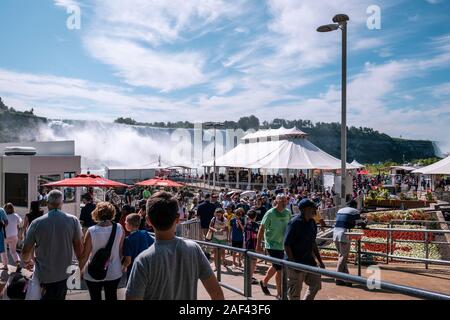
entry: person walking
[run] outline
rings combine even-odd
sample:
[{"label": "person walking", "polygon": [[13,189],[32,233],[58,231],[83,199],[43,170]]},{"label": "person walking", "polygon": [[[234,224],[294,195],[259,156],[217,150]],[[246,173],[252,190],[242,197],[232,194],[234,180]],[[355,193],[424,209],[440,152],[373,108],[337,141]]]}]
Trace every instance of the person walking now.
[{"label": "person walking", "polygon": [[178,204],[175,198],[168,192],[158,192],[151,197],[147,204],[147,220],[155,228],[155,243],[149,248],[144,251],[135,259],[127,285],[126,294],[126,300],[196,300],[198,281],[200,280],[208,293],[213,300],[224,300],[223,292],[217,280],[205,255],[199,245],[192,241],[176,237],[175,231],[178,220]]},{"label": "person walking", "polygon": [[[256,250],[261,254],[263,251],[263,237],[264,239],[264,246],[270,256],[279,259],[284,259],[284,240],[286,228],[292,216],[290,211],[286,208],[287,204],[287,200],[284,194],[281,193],[276,196],[276,203],[275,207],[266,212],[262,220],[258,233]],[[260,283],[261,288],[266,295],[270,295],[267,285],[270,278],[276,275],[277,298],[281,298],[281,265],[273,263],[271,268],[267,272],[265,278]]]},{"label": "person walking", "polygon": [[84,206],[81,210],[80,217],[80,219],[79,219],[83,229],[83,231],[85,231],[92,226],[96,224],[95,223],[92,218],[92,212],[95,210],[96,206],[90,194],[86,194],[84,197],[83,202],[84,202]]},{"label": "person walking", "polygon": [[[222,245],[227,245],[229,237],[228,226],[228,222],[224,215],[224,210],[221,208],[216,208],[215,212],[215,216],[211,220],[209,228],[212,233],[212,237],[211,242]],[[222,266],[226,267],[225,252],[222,248],[221,253]],[[216,259],[212,256],[215,262],[216,269],[220,268],[217,262],[217,257]],[[213,250],[214,255],[217,253]]]},{"label": "person walking", "polygon": [[6,237],[4,241],[5,243],[5,248],[4,253],[3,251],[1,255],[3,266],[8,265],[8,248],[11,255],[13,259],[15,265],[20,267],[20,259],[18,254],[16,250],[17,244],[19,240],[19,229],[22,224],[22,219],[17,213],[16,215],[14,207],[11,203],[7,203],[4,207],[4,211],[6,212],[8,222],[5,229]]},{"label": "person walking", "polygon": [[[79,261],[82,253],[82,235],[81,226],[77,218],[61,211],[63,203],[63,195],[61,191],[57,190],[52,190],[48,195],[47,199],[49,212],[41,217],[34,220],[28,228],[22,251],[22,262],[30,270],[35,262],[35,272],[42,289],[42,300],[65,300],[67,290],[68,268],[72,263],[73,251]],[[33,252],[35,252],[36,258],[33,262]]]},{"label": "person walking", "polygon": [[[243,237],[245,221],[243,217],[244,215],[244,209],[239,208],[235,210],[235,218],[232,219],[230,223],[231,229],[231,239],[232,247],[242,249],[243,245],[244,237]],[[234,267],[242,267],[242,254],[233,251],[232,254],[233,263]],[[238,263],[236,263],[236,258],[237,256]]]},{"label": "person walking", "polygon": [[216,206],[212,203],[211,202],[211,196],[208,192],[204,197],[205,201],[200,204],[199,205],[197,211],[198,218],[199,216],[201,229],[204,237],[206,237],[207,234],[209,230],[210,223],[214,215],[216,208]]},{"label": "person walking", "polygon": [[32,222],[36,219],[44,215],[44,211],[40,208],[40,202],[38,201],[32,201],[30,205],[30,213],[26,214],[23,220],[23,228],[22,228],[24,236],[26,235],[26,231]]},{"label": "person walking", "polygon": [[[333,240],[337,249],[338,255],[338,262],[336,270],[338,272],[349,273],[347,262],[350,251],[351,246],[351,242],[346,232],[348,232],[357,225],[364,227],[366,226],[366,222],[361,217],[360,213],[357,209],[357,203],[355,200],[351,200],[346,207],[340,209],[337,213],[335,226],[333,230]],[[352,286],[351,282],[347,282],[340,280],[336,280],[336,285],[343,286]]]},{"label": "person walking", "polygon": [[[6,250],[5,245],[5,229],[8,223],[8,221],[6,213],[3,208],[0,207],[0,254],[3,255],[3,254]],[[4,270],[8,270],[8,265],[4,263],[2,269]]]},{"label": "person walking", "polygon": [[[113,301],[117,299],[117,290],[122,274],[122,253],[124,238],[124,232],[121,225],[112,222],[115,215],[115,209],[113,205],[108,202],[100,202],[92,213],[92,219],[98,223],[88,229],[84,241],[84,247],[79,266],[87,285],[91,300],[97,301],[102,300],[102,291],[104,288],[105,294],[105,300]],[[94,262],[97,251],[106,247],[112,238],[113,239],[109,257],[107,261],[107,270],[105,278],[100,279],[95,275],[90,273],[89,265]]]},{"label": "person walking", "polygon": [[[311,199],[302,199],[299,204],[300,214],[296,215],[288,224],[284,241],[284,245],[286,254],[286,259],[293,262],[316,267],[318,262],[320,267],[325,269],[325,266],[321,258],[319,250],[316,243],[317,227],[314,217],[317,212],[317,206]],[[313,300],[318,292],[321,288],[321,279],[320,275],[291,269],[289,267],[288,272],[288,295],[290,300],[299,300],[303,284],[304,283],[308,284],[308,289],[304,296],[304,300]]]},{"label": "person walking", "polygon": [[123,248],[123,254],[124,258],[123,265],[123,271],[127,273],[127,278],[128,280],[131,272],[131,268],[133,264],[136,257],[143,251],[150,247],[154,242],[154,240],[150,233],[144,230],[139,230],[141,222],[141,216],[138,214],[131,214],[127,216],[125,225],[127,230],[130,234],[125,238]]}]

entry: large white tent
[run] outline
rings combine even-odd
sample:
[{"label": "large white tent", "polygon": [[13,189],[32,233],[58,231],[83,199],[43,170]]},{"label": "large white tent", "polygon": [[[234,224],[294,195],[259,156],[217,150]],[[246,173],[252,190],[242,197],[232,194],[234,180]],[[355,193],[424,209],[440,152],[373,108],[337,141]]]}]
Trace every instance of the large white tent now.
[{"label": "large white tent", "polygon": [[413,171],[413,173],[418,173],[430,175],[436,175],[434,174],[445,175],[450,175],[450,156],[448,156],[448,157],[428,166],[424,167],[418,169]]},{"label": "large white tent", "polygon": [[351,161],[351,165],[359,169],[364,167],[364,165],[360,164],[355,158],[355,161],[354,159],[352,163]]},{"label": "large white tent", "polygon": [[[280,128],[276,129],[262,130],[245,136],[241,139],[249,143],[242,143],[222,156],[216,159],[216,167],[244,168],[251,169],[311,169],[334,170],[341,168],[341,161],[325,152],[306,139],[306,134],[300,130]],[[214,166],[213,161],[209,161],[203,164],[204,167],[210,167]],[[347,169],[356,169],[357,167],[347,163]]]}]

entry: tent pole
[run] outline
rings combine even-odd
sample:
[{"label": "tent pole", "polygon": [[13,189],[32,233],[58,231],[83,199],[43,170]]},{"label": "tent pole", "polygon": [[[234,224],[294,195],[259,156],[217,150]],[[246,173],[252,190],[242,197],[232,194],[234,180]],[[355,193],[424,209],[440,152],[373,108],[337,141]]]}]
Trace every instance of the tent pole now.
[{"label": "tent pole", "polygon": [[239,168],[236,168],[236,188],[239,189],[240,189],[239,186],[239,172],[240,172]]},{"label": "tent pole", "polygon": [[248,169],[248,183],[247,190],[251,190],[251,169]]}]

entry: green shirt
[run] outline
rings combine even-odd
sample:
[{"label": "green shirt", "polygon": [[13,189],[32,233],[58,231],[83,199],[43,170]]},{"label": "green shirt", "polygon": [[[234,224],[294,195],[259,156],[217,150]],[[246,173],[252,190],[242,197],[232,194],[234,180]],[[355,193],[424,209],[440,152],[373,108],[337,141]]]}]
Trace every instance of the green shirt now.
[{"label": "green shirt", "polygon": [[284,250],[284,241],[286,228],[292,216],[289,210],[285,209],[280,213],[276,208],[272,208],[265,214],[261,222],[264,227],[265,248],[275,250]]},{"label": "green shirt", "polygon": [[148,199],[151,195],[151,192],[148,190],[144,190],[143,193],[143,197],[144,199]]}]

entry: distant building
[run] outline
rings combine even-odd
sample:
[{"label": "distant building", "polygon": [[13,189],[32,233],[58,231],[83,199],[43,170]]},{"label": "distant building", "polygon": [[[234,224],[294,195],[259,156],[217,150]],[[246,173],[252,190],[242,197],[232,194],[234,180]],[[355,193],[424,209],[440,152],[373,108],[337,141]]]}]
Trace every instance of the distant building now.
[{"label": "distant building", "polygon": [[[22,215],[28,212],[31,201],[40,200],[45,207],[45,197],[49,190],[42,185],[67,178],[73,177],[81,173],[81,157],[75,154],[75,145],[74,141],[57,141],[51,142],[9,143],[0,144],[0,204],[10,202],[15,206],[16,212]],[[64,195],[64,203],[63,210],[71,214],[78,215],[80,204],[80,191],[73,188],[62,188]]]}]

